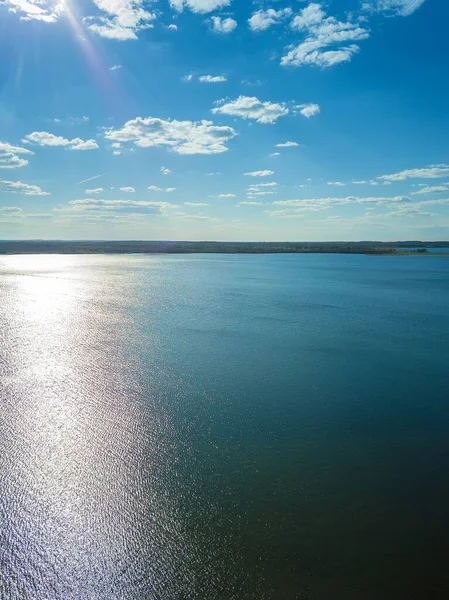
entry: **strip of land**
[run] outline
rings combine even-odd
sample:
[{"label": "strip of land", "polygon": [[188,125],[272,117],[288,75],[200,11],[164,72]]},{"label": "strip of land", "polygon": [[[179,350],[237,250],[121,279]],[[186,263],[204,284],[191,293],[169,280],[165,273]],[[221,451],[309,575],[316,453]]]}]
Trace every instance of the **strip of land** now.
[{"label": "strip of land", "polygon": [[14,241],[0,241],[0,254],[6,255],[11,254],[125,254],[129,253],[148,254],[181,254],[204,253],[244,254],[303,253],[369,254],[376,255],[427,254],[438,254],[439,252],[433,249],[449,248],[449,241],[428,242],[424,241],[381,242],[373,241],[347,242],[217,242],[203,241],[199,242],[187,241],[72,241],[50,240],[16,240]]}]

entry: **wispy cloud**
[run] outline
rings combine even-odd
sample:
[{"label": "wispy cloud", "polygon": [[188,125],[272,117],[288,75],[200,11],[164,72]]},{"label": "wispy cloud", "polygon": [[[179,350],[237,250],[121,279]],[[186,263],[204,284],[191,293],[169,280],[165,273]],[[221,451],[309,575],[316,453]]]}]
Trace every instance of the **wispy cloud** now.
[{"label": "wispy cloud", "polygon": [[374,4],[368,5],[374,10],[388,12],[400,16],[408,16],[415,12],[420,6],[424,4],[425,0],[374,0]]},{"label": "wispy cloud", "polygon": [[83,140],[80,138],[69,139],[46,132],[34,132],[24,137],[22,141],[25,143],[32,143],[41,146],[49,146],[54,147],[61,146],[71,150],[77,150],[81,151],[98,149],[98,145],[95,140]]},{"label": "wispy cloud", "polygon": [[31,185],[18,181],[14,182],[12,181],[0,180],[0,190],[4,192],[16,193],[21,194],[27,195],[44,196],[51,195],[47,192],[44,192],[39,186],[35,185]]},{"label": "wispy cloud", "polygon": [[104,188],[100,187],[101,188],[87,189],[86,188],[85,193],[88,194],[98,194],[104,192]]},{"label": "wispy cloud", "polygon": [[48,23],[55,23],[61,16],[64,12],[64,6],[62,2],[58,3],[54,3],[49,0],[5,0],[1,3],[8,5],[10,12],[19,14],[21,20],[26,21],[36,20]]},{"label": "wispy cloud", "polygon": [[94,180],[101,177],[105,175],[105,173],[101,174],[95,175],[86,179],[80,181],[75,184],[78,185],[89,182],[90,181]]},{"label": "wispy cloud", "polygon": [[448,187],[444,185],[442,186],[430,186],[422,187],[419,191],[413,192],[412,191],[411,195],[421,195],[433,193],[440,193],[444,192],[449,191],[449,187]]},{"label": "wispy cloud", "polygon": [[389,181],[403,181],[407,179],[421,178],[424,179],[436,179],[449,176],[449,165],[443,164],[438,165],[433,165],[425,168],[404,170],[397,173],[379,176],[377,179]]},{"label": "wispy cloud", "polygon": [[245,176],[258,177],[264,177],[269,176],[274,174],[274,171],[270,170],[259,170],[255,171],[249,172],[244,173]]},{"label": "wispy cloud", "polygon": [[34,153],[29,149],[3,142],[0,142],[0,168],[8,168],[6,169],[20,168],[25,166],[28,164],[28,160],[23,158],[17,155],[31,155]]},{"label": "wispy cloud", "polygon": [[[320,3],[311,3],[300,11],[299,15],[295,16],[291,24],[292,29],[305,35],[304,41],[297,45],[288,46],[286,54],[281,58],[281,66],[295,66],[312,65],[327,68],[343,62],[348,62],[359,51],[359,47],[354,42],[369,38],[369,31],[356,22],[347,21],[343,23],[332,16],[327,16]],[[351,44],[344,46],[343,44],[348,42]]]},{"label": "wispy cloud", "polygon": [[280,148],[299,147],[300,145],[299,143],[292,141],[286,141],[288,142],[280,143],[276,144],[276,147]]},{"label": "wispy cloud", "polygon": [[220,83],[227,82],[227,78],[224,76],[220,76],[204,75],[199,77],[199,81],[201,82],[210,83]]},{"label": "wispy cloud", "polygon": [[202,14],[209,13],[215,10],[229,6],[231,4],[231,0],[169,0],[170,6],[178,12],[182,12],[186,8],[190,9],[193,12]]}]

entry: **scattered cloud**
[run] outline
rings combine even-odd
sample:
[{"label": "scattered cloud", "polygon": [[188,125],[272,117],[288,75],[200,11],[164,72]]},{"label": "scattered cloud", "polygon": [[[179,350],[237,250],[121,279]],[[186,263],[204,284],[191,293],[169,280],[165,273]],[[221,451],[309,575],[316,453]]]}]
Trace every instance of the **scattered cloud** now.
[{"label": "scattered cloud", "polygon": [[238,204],[242,205],[261,205],[261,202],[255,201],[243,201]]},{"label": "scattered cloud", "polygon": [[422,187],[419,191],[413,192],[412,191],[411,195],[417,195],[433,193],[439,193],[449,191],[449,187],[448,187],[444,185],[442,186],[430,186]]},{"label": "scattered cloud", "polygon": [[156,186],[150,186],[149,185],[148,190],[153,191],[169,193],[172,192],[176,190],[177,189],[173,187],[169,188],[163,188]]},{"label": "scattered cloud", "polygon": [[161,166],[160,170],[163,175],[167,175],[171,173],[171,170],[168,168],[164,166]]},{"label": "scattered cloud", "polygon": [[87,189],[86,188],[85,193],[88,194],[98,194],[104,192],[104,188],[100,187],[101,188]]},{"label": "scattered cloud", "polygon": [[369,4],[369,8],[375,11],[380,11],[390,13],[394,15],[401,16],[409,16],[414,12],[423,4],[425,0],[377,0],[374,6]]},{"label": "scattered cloud", "polygon": [[278,118],[289,114],[289,110],[284,103],[272,103],[268,101],[264,102],[255,97],[250,97],[241,95],[236,100],[225,103],[212,109],[212,113],[217,114],[226,114],[232,116],[236,116],[245,119],[253,119],[260,123],[269,124],[275,123]]},{"label": "scattered cloud", "polygon": [[189,74],[188,74],[182,77],[182,81],[187,81],[185,82],[192,81],[193,77],[193,74],[191,73]]},{"label": "scattered cloud", "polygon": [[198,207],[209,206],[209,204],[197,202],[184,202],[184,205],[194,207]]},{"label": "scattered cloud", "polygon": [[307,118],[310,118],[319,114],[320,112],[320,108],[318,104],[311,103],[307,104],[297,105],[296,107],[303,116]]},{"label": "scattered cloud", "polygon": [[[291,23],[291,28],[306,35],[304,41],[296,46],[292,45],[287,48],[287,53],[281,58],[281,66],[295,66],[312,65],[327,68],[343,62],[348,62],[359,50],[359,46],[352,43],[369,38],[369,31],[356,22],[347,21],[343,23],[332,16],[327,17],[321,5],[317,3],[311,3],[300,11],[299,15],[295,16]],[[342,46],[346,42],[353,42],[349,45]]]},{"label": "scattered cloud", "polygon": [[93,140],[83,140],[79,138],[69,139],[46,132],[34,132],[24,137],[22,141],[25,143],[33,143],[42,146],[62,146],[67,148],[70,150],[79,150],[81,151],[98,149],[98,144]]},{"label": "scattered cloud", "polygon": [[48,0],[4,0],[3,4],[9,6],[9,11],[20,15],[20,19],[24,21],[38,20],[48,23],[55,23],[64,12],[64,7],[63,3],[55,3]]},{"label": "scattered cloud", "polygon": [[128,193],[134,193],[135,191],[134,187],[126,186],[120,188],[120,191]]},{"label": "scattered cloud", "polygon": [[123,66],[117,64],[112,66],[109,69],[109,71],[115,71],[121,69],[122,67]]},{"label": "scattered cloud", "polygon": [[244,173],[245,176],[260,177],[264,177],[269,176],[274,174],[274,171],[270,170],[259,170],[255,171],[249,172]]},{"label": "scattered cloud", "polygon": [[20,157],[19,154],[26,155],[31,155],[34,153],[30,150],[22,147],[9,144],[10,143],[0,142],[0,168],[9,168],[7,169],[20,168],[25,166],[28,164],[28,160]]},{"label": "scattered cloud", "polygon": [[30,185],[17,181],[17,182],[2,180],[0,183],[0,190],[4,192],[17,193],[27,195],[31,195],[44,196],[51,195],[47,192],[44,192],[39,186],[35,185]]},{"label": "scattered cloud", "polygon": [[227,78],[224,76],[219,76],[205,75],[199,77],[199,81],[201,82],[212,83],[216,83],[227,82]]},{"label": "scattered cloud", "polygon": [[178,26],[175,24],[171,24],[169,25],[168,25],[167,29],[173,31],[178,31]]},{"label": "scattered cloud", "polygon": [[232,32],[236,29],[237,25],[237,21],[231,18],[222,18],[217,16],[211,17],[212,28],[214,32],[222,34],[228,34]]},{"label": "scattered cloud", "polygon": [[213,11],[219,9],[229,6],[231,4],[231,0],[169,0],[170,5],[175,11],[182,12],[186,8],[190,9],[192,12],[196,13],[205,14]]},{"label": "scattered cloud", "polygon": [[136,40],[139,31],[153,27],[152,21],[156,20],[156,14],[146,11],[142,6],[142,0],[93,0],[98,9],[108,16],[89,16],[84,19],[84,22],[91,31],[104,38],[117,40],[119,41]]},{"label": "scattered cloud", "polygon": [[177,205],[165,202],[138,201],[134,200],[111,200],[88,198],[70,201],[68,209],[66,207],[55,209],[56,212],[93,213],[104,212],[108,213],[117,212],[139,214],[137,213],[163,215],[166,210],[176,208]]},{"label": "scattered cloud", "polygon": [[164,147],[173,152],[184,155],[191,154],[214,154],[226,152],[228,149],[225,143],[237,135],[233,127],[217,126],[211,121],[203,120],[199,122],[170,120],[149,117],[145,118],[138,117],[125,123],[123,127],[119,129],[109,128],[104,135],[109,140],[122,143],[131,142],[135,145],[142,148],[151,147]]},{"label": "scattered cloud", "polygon": [[277,10],[277,11],[271,8],[266,10],[257,10],[248,20],[249,26],[252,31],[263,31],[274,25],[279,24],[284,19],[292,15],[292,9],[288,8]]},{"label": "scattered cloud", "polygon": [[405,170],[394,174],[380,176],[377,179],[389,181],[403,181],[407,179],[417,178],[428,179],[434,179],[446,177],[449,175],[449,165],[443,164],[439,165],[434,165],[426,168]]},{"label": "scattered cloud", "polygon": [[280,148],[299,147],[300,145],[299,143],[291,141],[288,141],[284,143],[280,143],[276,144],[276,147]]},{"label": "scattered cloud", "polygon": [[268,155],[270,157],[275,157],[280,156],[280,152],[275,152]]},{"label": "scattered cloud", "polygon": [[379,185],[379,182],[374,180],[360,180],[356,181],[352,181],[351,183],[353,184],[362,185]]},{"label": "scattered cloud", "polygon": [[327,182],[327,185],[341,186],[345,186],[346,184],[342,182],[338,181],[334,181],[336,182]]},{"label": "scattered cloud", "polygon": [[229,193],[225,194],[220,194],[219,197],[222,198],[227,198],[236,197],[235,194]]}]

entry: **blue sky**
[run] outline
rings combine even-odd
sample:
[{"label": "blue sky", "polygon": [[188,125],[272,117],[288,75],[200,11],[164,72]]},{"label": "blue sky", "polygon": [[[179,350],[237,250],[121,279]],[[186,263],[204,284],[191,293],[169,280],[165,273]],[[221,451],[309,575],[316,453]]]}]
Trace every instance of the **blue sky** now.
[{"label": "blue sky", "polygon": [[1,0],[0,15],[0,238],[107,239],[276,240],[449,239],[449,77],[448,3],[444,0],[334,0],[329,2],[224,0],[63,0]]}]

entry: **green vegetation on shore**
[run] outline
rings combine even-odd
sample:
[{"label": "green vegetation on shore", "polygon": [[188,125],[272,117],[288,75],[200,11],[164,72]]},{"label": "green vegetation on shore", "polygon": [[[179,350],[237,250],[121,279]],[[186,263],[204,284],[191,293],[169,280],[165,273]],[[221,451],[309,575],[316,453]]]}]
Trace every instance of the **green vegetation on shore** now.
[{"label": "green vegetation on shore", "polygon": [[204,241],[200,242],[184,241],[84,241],[21,240],[17,241],[0,241],[0,254],[123,254],[127,253],[158,254],[221,253],[257,254],[280,253],[331,253],[354,254],[389,255],[424,254],[439,254],[428,249],[436,248],[449,247],[449,242],[424,242],[420,241],[392,242],[363,241],[359,242],[214,242]]}]

